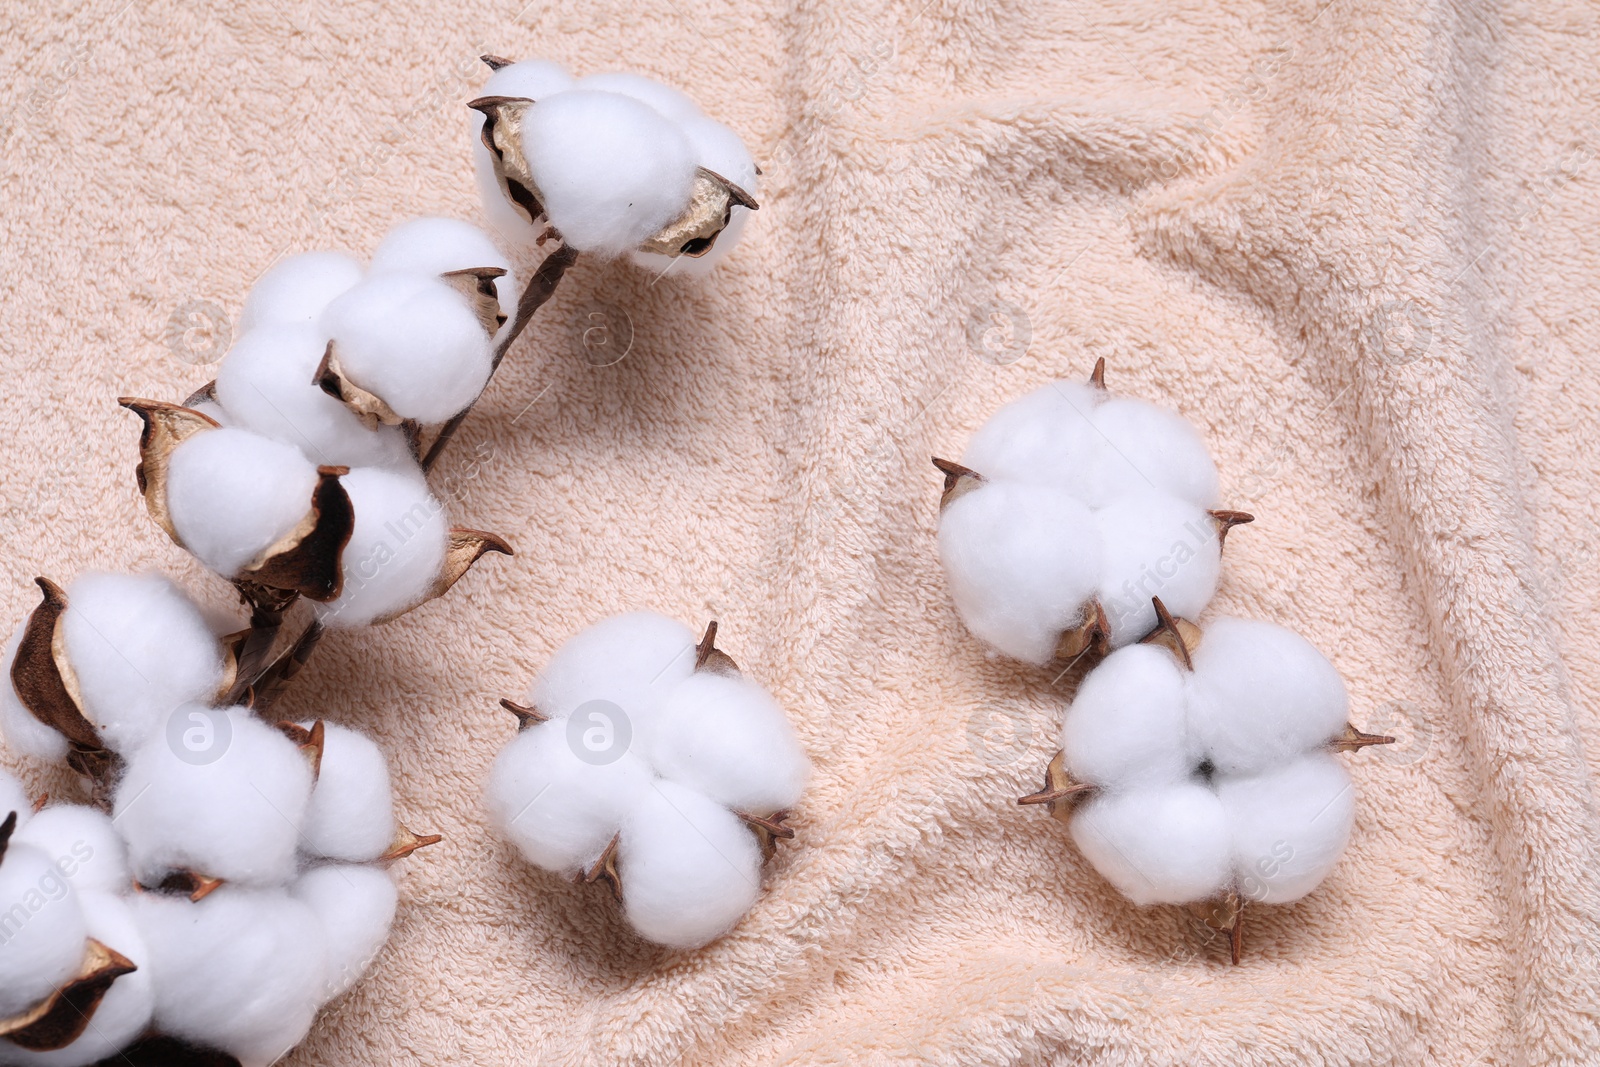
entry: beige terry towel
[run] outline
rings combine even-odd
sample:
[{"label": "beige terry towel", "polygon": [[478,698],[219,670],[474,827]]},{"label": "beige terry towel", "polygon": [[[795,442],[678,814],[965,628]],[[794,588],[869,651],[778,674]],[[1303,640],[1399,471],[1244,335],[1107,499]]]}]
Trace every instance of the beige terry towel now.
[{"label": "beige terry towel", "polygon": [[[374,731],[396,764],[404,820],[448,839],[408,865],[399,924],[374,976],[327,1012],[292,1064],[1580,1064],[1600,1060],[1600,826],[1585,748],[1597,750],[1600,434],[1597,6],[1579,1],[1308,0],[824,3],[613,0],[415,5],[34,0],[0,18],[4,474],[4,609],[17,619],[34,601],[30,578],[93,567],[163,568],[224,607],[228,596],[148,523],[132,486],[137,428],[117,394],[178,398],[203,381],[250,282],[281,253],[332,246],[368,253],[391,223],[424,212],[476,217],[464,103],[486,76],[478,52],[557,58],[581,72],[630,66],[682,85],[747,136],[767,172],[759,214],[730,262],[704,283],[581,262],[510,359],[442,469],[460,523],[506,534],[519,554],[488,560],[446,599],[380,631],[334,635],[299,682],[290,706]],[[1084,374],[1103,355],[1112,387],[1174,406],[1204,429],[1222,468],[1226,503],[1260,517],[1231,538],[1218,610],[1290,624],[1328,652],[1350,682],[1358,724],[1400,733],[1401,745],[1351,759],[1361,795],[1353,844],[1333,878],[1303,902],[1253,916],[1242,967],[1173,911],[1126,905],[1075,854],[1061,825],[1011,801],[1038,784],[1069,689],[1042,673],[988,660],[955,619],[934,554],[938,453],[952,454],[995,406],[1050,378]],[[597,892],[530,870],[486,832],[478,783],[514,724],[501,710],[564,637],[598,616],[641,606],[723,626],[722,645],[782,698],[817,766],[816,780],[761,904],[733,934],[700,953],[672,954],[637,942]],[[61,775],[24,765],[32,786],[70,793]]]}]

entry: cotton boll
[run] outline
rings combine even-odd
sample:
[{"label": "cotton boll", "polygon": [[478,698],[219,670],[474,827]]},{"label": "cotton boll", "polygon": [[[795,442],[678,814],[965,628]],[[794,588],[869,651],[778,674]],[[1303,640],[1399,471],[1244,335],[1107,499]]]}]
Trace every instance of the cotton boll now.
[{"label": "cotton boll", "polygon": [[506,271],[495,283],[501,311],[509,320],[515,315],[518,293],[510,262],[485,233],[469,223],[450,218],[424,217],[403,222],[390,230],[374,253],[369,269],[374,273],[407,273],[423,275],[438,275],[471,268],[500,268]]},{"label": "cotton boll", "polygon": [[1085,858],[1121,893],[1136,904],[1181,904],[1207,899],[1224,889],[1230,881],[1230,858],[1227,816],[1213,791],[1191,780],[1173,784],[1097,794],[1077,809],[1071,824],[1072,837]]},{"label": "cotton boll", "polygon": [[1041,387],[1003,406],[973,435],[960,462],[992,481],[1012,481],[1054,487],[1071,493],[1092,508],[1103,502],[1093,495],[1092,471],[1103,438],[1090,421],[1104,394],[1082,382],[1060,381]]},{"label": "cotton boll", "polygon": [[340,479],[354,510],[353,530],[342,556],[343,587],[340,596],[330,602],[312,605],[318,619],[330,627],[356,627],[407,608],[424,599],[441,569],[448,543],[448,531],[442,505],[430,494],[425,481],[415,475],[376,468],[354,469]]},{"label": "cotton boll", "polygon": [[328,959],[323,997],[326,1001],[345,993],[361,979],[386,943],[397,908],[398,893],[393,878],[379,866],[331,865],[310,869],[295,882],[291,893],[317,916]]},{"label": "cotton boll", "polygon": [[[681,123],[680,128],[690,142],[698,165],[719,175],[754,197],[759,193],[759,178],[753,157],[737,134],[727,126],[702,116]],[[636,265],[659,274],[702,276],[710,272],[739,243],[752,209],[737,205],[730,208],[729,223],[718,236],[710,251],[698,257],[664,255],[657,253],[633,252],[632,258]]]},{"label": "cotton boll", "polygon": [[1094,519],[1084,506],[1062,491],[1010,482],[989,482],[955,500],[941,514],[938,537],[939,549],[957,608],[972,633],[1006,655],[1040,665],[1051,661],[1061,633],[1079,624],[1101,570],[1101,548],[1096,536]]},{"label": "cotton boll", "polygon": [[8,815],[14,812],[18,819],[13,829],[20,831],[32,817],[32,802],[21,782],[2,767],[0,769],[0,823],[4,822]]},{"label": "cotton boll", "polygon": [[1285,904],[1303,897],[1324,880],[1336,864],[1348,842],[1354,819],[1354,788],[1348,771],[1329,752],[1308,754],[1279,769],[1244,777],[1217,776],[1216,789],[1228,821],[1235,877],[1241,894],[1250,900]]},{"label": "cotton boll", "polygon": [[[5,675],[0,680],[0,731],[10,749],[23,755],[52,762],[63,760],[68,752],[68,743],[60,733],[41,722],[21,703],[11,682],[10,671],[26,626],[26,621],[17,627],[6,646],[4,654]],[[0,819],[4,819],[6,808],[0,806]]]},{"label": "cotton boll", "polygon": [[1187,741],[1185,719],[1185,677],[1170,652],[1154,646],[1131,645],[1115,651],[1085,677],[1066,713],[1062,736],[1067,768],[1074,779],[1112,790],[1165,784],[1186,778],[1197,762]]},{"label": "cotton boll", "polygon": [[676,126],[648,105],[618,93],[575,90],[553,96],[528,109],[523,120],[522,135],[533,180],[542,195],[548,219],[568,244],[579,251],[611,256],[625,254],[678,217],[690,202],[696,166],[693,148]]},{"label": "cotton boll", "polygon": [[672,691],[649,735],[648,750],[657,774],[697,790],[721,804],[751,814],[765,815],[796,805],[809,775],[810,765],[783,710],[763,688],[749,679],[702,672],[679,683]]},{"label": "cotton boll", "polygon": [[631,98],[649,106],[662,116],[681,126],[703,117],[700,107],[686,93],[645,76],[629,72],[608,72],[587,76],[578,80],[575,87],[580,91],[612,93]]},{"label": "cotton boll", "polygon": [[[119,753],[129,751],[163,728],[172,709],[188,701],[211,701],[223,681],[223,652],[202,614],[177,586],[157,575],[136,576],[90,572],[80,576],[67,589],[68,608],[60,621],[66,652],[75,673],[84,711],[108,746]],[[209,434],[199,434],[190,441],[199,441]],[[300,506],[303,514],[310,491]]]},{"label": "cotton boll", "polygon": [[1332,740],[1348,722],[1349,705],[1344,683],[1333,665],[1305,639],[1283,627],[1261,621],[1221,618],[1209,624],[1195,653],[1188,725],[1196,743],[1220,772],[1242,774],[1279,766],[1287,759]]},{"label": "cotton boll", "polygon": [[528,701],[548,717],[564,718],[588,701],[606,700],[624,710],[635,733],[645,732],[674,687],[694,673],[697,638],[679,622],[653,612],[634,612],[607,618],[580,631],[557,650],[531,687]]},{"label": "cotton boll", "polygon": [[186,548],[208,567],[225,576],[234,576],[295,528],[308,513],[318,477],[315,467],[295,447],[242,430],[225,428],[194,434],[173,451],[168,469],[167,502],[173,525]]},{"label": "cotton boll", "polygon": [[1133,398],[1111,398],[1094,410],[1091,420],[1102,435],[1101,454],[1094,473],[1099,484],[1094,496],[1106,501],[1127,492],[1140,492],[1150,489],[1168,493],[1201,508],[1215,508],[1218,500],[1218,476],[1214,462],[1197,430],[1183,417],[1167,409]]},{"label": "cotton boll", "polygon": [[1143,493],[1119,498],[1094,513],[1104,554],[1098,594],[1110,624],[1112,646],[1117,647],[1141,639],[1155,627],[1157,620],[1152,598],[1159,597],[1172,615],[1189,619],[1197,617],[1214,595],[1221,573],[1221,547],[1214,524],[1204,510],[1165,494]]},{"label": "cotton boll", "polygon": [[486,787],[486,801],[493,823],[537,867],[570,874],[593,865],[621,827],[625,816],[649,790],[652,775],[645,763],[632,753],[592,753],[573,737],[568,720],[553,720],[520,732],[496,757]]},{"label": "cotton boll", "polygon": [[129,960],[138,969],[116,978],[100,1001],[89,1024],[80,1037],[63,1049],[37,1053],[0,1040],[0,1065],[15,1067],[83,1067],[113,1058],[143,1034],[152,1020],[156,995],[148,966],[148,950],[135,922],[130,903],[114,894],[96,892],[79,894],[88,935]]},{"label": "cotton boll", "polygon": [[557,63],[544,60],[524,60],[509,64],[493,72],[485,84],[481,95],[491,95],[538,100],[572,88],[576,84],[571,75]]},{"label": "cotton boll", "polygon": [[324,746],[319,774],[310,799],[301,835],[301,850],[313,856],[359,863],[374,861],[393,844],[396,829],[388,768],[382,752],[372,740],[352,730],[325,722]]},{"label": "cotton boll", "polygon": [[85,957],[87,932],[86,922],[72,884],[57,871],[49,856],[32,846],[13,842],[0,862],[0,1018],[6,1018],[36,1006],[74,975]]},{"label": "cotton boll", "polygon": [[252,717],[246,709],[212,710],[192,705],[177,711],[174,727],[132,754],[114,796],[114,817],[127,843],[134,873],[142,884],[158,885],[167,872],[182,869],[240,884],[269,885],[285,882],[294,874],[299,833],[305,818],[313,781],[306,756],[278,730]]},{"label": "cotton boll", "polygon": [[623,888],[625,914],[636,930],[649,940],[681,949],[697,948],[726,933],[752,907],[759,893],[761,856],[755,836],[733,813],[695,790],[660,779],[625,819],[618,855],[618,869]]},{"label": "cotton boll", "polygon": [[[531,226],[507,200],[495,178],[493,158],[482,141],[483,113],[475,111],[470,112],[475,173],[480,193],[491,227],[505,239],[526,245],[532,244],[544,228]],[[574,83],[570,75],[556,63],[533,60],[510,64],[495,71],[484,85],[481,95],[527,99],[537,101],[570,89]]]},{"label": "cotton boll", "polygon": [[145,936],[156,993],[155,1026],[165,1034],[230,1052],[247,1067],[266,1067],[305,1038],[321,1004],[327,981],[327,945],[315,912],[283,890],[225,886],[196,903],[180,896],[152,893],[138,894],[132,901],[138,925]]},{"label": "cotton boll", "polygon": [[443,422],[467,407],[481,393],[492,369],[491,341],[465,297],[438,277],[378,272],[331,303],[321,319],[322,329],[333,339],[340,366],[351,382],[383,399],[398,416],[426,423]]},{"label": "cotton boll", "polygon": [[340,466],[393,465],[411,458],[404,435],[397,426],[369,430],[351,410],[312,382],[327,346],[327,337],[310,324],[264,326],[245,335],[232,347],[217,373],[216,396],[228,411],[230,424],[296,447],[311,464]]},{"label": "cotton boll", "polygon": [[247,334],[261,326],[271,324],[309,324],[315,322],[329,303],[361,280],[362,268],[358,260],[340,251],[315,251],[288,257],[267,271],[254,285],[247,297],[238,324],[240,335]]},{"label": "cotton boll", "polygon": [[38,848],[54,862],[57,870],[70,881],[79,893],[123,893],[131,888],[132,878],[125,844],[109,817],[97,809],[75,805],[54,805],[43,809],[15,834],[13,840]]}]

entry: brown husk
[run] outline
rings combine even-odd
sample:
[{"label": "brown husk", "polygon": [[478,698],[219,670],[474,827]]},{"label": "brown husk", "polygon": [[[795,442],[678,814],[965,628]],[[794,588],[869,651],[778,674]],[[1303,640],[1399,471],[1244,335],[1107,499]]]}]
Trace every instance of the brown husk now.
[{"label": "brown husk", "polygon": [[388,850],[378,858],[378,862],[392,862],[407,858],[419,849],[434,845],[442,841],[442,836],[437,834],[425,835],[418,835],[402,825],[397,824],[396,834],[393,842]]},{"label": "brown husk", "polygon": [[404,421],[383,399],[352,382],[344,373],[337,356],[336,343],[330,339],[311,382],[328,395],[341,402],[370,430],[375,430],[381,425],[398,426]]},{"label": "brown husk", "polygon": [[640,251],[671,256],[681,255],[696,258],[708,254],[730,221],[732,207],[739,206],[758,211],[759,205],[747,192],[719,174],[702,167],[697,169],[690,203],[681,215],[639,246]]},{"label": "brown husk", "polygon": [[424,604],[445,594],[482,557],[490,552],[513,556],[515,551],[508,542],[493,533],[465,528],[451,528],[448,533],[449,541],[440,572],[426,596],[417,603],[374,619],[373,624],[377,625],[389,622]]},{"label": "brown husk", "polygon": [[443,273],[440,278],[464,297],[472,308],[482,327],[490,337],[494,336],[507,319],[501,310],[498,291],[495,281],[507,273],[503,268],[482,267],[464,269]]},{"label": "brown husk", "polygon": [[98,1007],[116,979],[138,969],[130,960],[98,941],[91,939],[87,943],[85,957],[75,976],[42,1003],[30,1011],[0,1021],[0,1037],[24,1049],[40,1052],[62,1049],[73,1043],[87,1030]]}]

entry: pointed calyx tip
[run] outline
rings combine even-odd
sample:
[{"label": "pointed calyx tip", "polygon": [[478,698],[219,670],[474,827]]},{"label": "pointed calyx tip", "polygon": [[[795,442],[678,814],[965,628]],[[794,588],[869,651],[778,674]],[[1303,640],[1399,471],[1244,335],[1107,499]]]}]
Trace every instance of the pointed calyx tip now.
[{"label": "pointed calyx tip", "polygon": [[592,884],[603,879],[608,885],[615,899],[620,903],[623,899],[623,888],[616,862],[616,858],[621,836],[619,831],[611,840],[603,852],[590,869],[581,873],[580,880],[585,884]]},{"label": "pointed calyx tip", "polygon": [[521,705],[507,698],[502,698],[499,702],[501,707],[510,712],[518,719],[518,731],[520,732],[548,721],[550,717],[542,712],[537,707],[530,705]]},{"label": "pointed calyx tip", "polygon": [[982,483],[984,479],[978,472],[959,463],[934,456],[932,462],[936,469],[945,475],[945,480],[940,503],[941,511],[967,492],[972,490]]},{"label": "pointed calyx tip", "polygon": [[16,828],[19,818],[19,813],[12,810],[0,824],[0,861],[2,863],[10,842]]},{"label": "pointed calyx tip", "polygon": [[1163,646],[1175,655],[1186,670],[1193,670],[1193,654],[1201,639],[1201,629],[1190,621],[1173,616],[1159,597],[1152,597],[1152,603],[1157,619],[1155,627],[1139,643]]},{"label": "pointed calyx tip", "polygon": [[1329,742],[1329,747],[1336,752],[1347,752],[1358,751],[1367,747],[1395,743],[1396,738],[1388,735],[1371,734],[1360,731],[1352,724],[1347,723],[1342,733]]},{"label": "pointed calyx tip", "polygon": [[1105,360],[1103,356],[1097,359],[1089,380],[1089,384],[1095,388],[1103,391],[1106,389],[1105,380]]},{"label": "pointed calyx tip", "polygon": [[512,65],[514,61],[498,56],[491,54],[484,54],[479,57],[481,61],[493,71],[497,71],[507,66]]},{"label": "pointed calyx tip", "polygon": [[1228,532],[1235,526],[1247,524],[1256,520],[1254,515],[1243,511],[1220,509],[1216,509],[1206,512],[1211,518],[1218,536],[1219,545],[1225,544]]},{"label": "pointed calyx tip", "polygon": [[1072,804],[1087,797],[1096,787],[1091,784],[1075,780],[1066,769],[1064,749],[1054,756],[1047,767],[1043,787],[1037,792],[1017,799],[1017,804],[1022,806],[1045,805],[1050,814],[1054,815],[1069,810]]}]

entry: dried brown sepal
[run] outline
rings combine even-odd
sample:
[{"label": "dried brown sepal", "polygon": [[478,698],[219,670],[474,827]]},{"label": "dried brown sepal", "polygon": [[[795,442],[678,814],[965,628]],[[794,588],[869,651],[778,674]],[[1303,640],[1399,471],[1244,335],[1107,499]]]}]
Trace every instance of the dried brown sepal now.
[{"label": "dried brown sepal", "polygon": [[143,424],[140,441],[140,461],[135,471],[138,486],[152,519],[182,548],[183,544],[173,525],[167,503],[166,476],[172,452],[187,439],[197,433],[219,428],[219,424],[204,414],[179,405],[139,398],[121,397],[117,403],[139,415]]},{"label": "dried brown sepal", "polygon": [[59,733],[79,750],[101,751],[104,746],[96,728],[84,714],[78,683],[65,649],[61,619],[68,605],[64,590],[47,578],[39,577],[35,579],[43,595],[42,601],[28,617],[11,669],[11,682],[18,699],[38,721]]},{"label": "dried brown sepal", "polygon": [[87,943],[85,957],[76,974],[45,1001],[30,1011],[0,1021],[0,1037],[26,1050],[40,1052],[62,1049],[76,1041],[90,1025],[94,1014],[115,980],[138,969],[133,962],[97,940],[91,939]]},{"label": "dried brown sepal", "polygon": [[325,602],[337,598],[342,588],[342,552],[352,533],[354,518],[353,508],[339,478],[348,471],[348,467],[318,466],[319,481],[313,491],[310,509],[299,525],[263,552],[258,561],[246,566],[239,574],[240,580],[280,590],[292,591],[311,600]]},{"label": "dried brown sepal", "polygon": [[[50,794],[47,792],[40,795],[32,804],[33,813],[37,814],[46,807],[50,799]],[[0,851],[0,858],[3,858],[3,851]]]},{"label": "dried brown sepal", "polygon": [[325,628],[320,621],[313,621],[294,643],[255,676],[247,690],[251,698],[251,706],[262,712],[269,709],[307,662],[325,632]]},{"label": "dried brown sepal", "polygon": [[931,458],[933,464],[946,478],[940,504],[941,512],[957,499],[980,486],[984,481],[983,476],[971,469],[960,464],[936,456]]},{"label": "dried brown sepal", "polygon": [[1095,786],[1075,780],[1066,769],[1064,749],[1054,756],[1047,767],[1043,787],[1037,792],[1017,799],[1017,805],[1045,805],[1049,814],[1063,821],[1067,821],[1074,806],[1094,792]]},{"label": "dried brown sepal", "polygon": [[451,528],[448,532],[449,541],[440,571],[426,596],[416,603],[375,618],[372,624],[377,625],[388,623],[412,610],[445,594],[479,559],[491,552],[513,556],[514,551],[511,545],[499,536],[488,532],[464,528]]},{"label": "dried brown sepal", "polygon": [[1230,890],[1221,897],[1191,905],[1192,912],[1211,928],[1229,934],[1230,955],[1231,961],[1236,966],[1242,959],[1245,900],[1239,893]]},{"label": "dried brown sepal", "polygon": [[20,813],[15,811],[10,811],[0,823],[0,862],[3,862],[5,855],[8,850],[10,841],[17,827]]},{"label": "dried brown sepal", "polygon": [[91,1067],[242,1067],[240,1061],[227,1053],[186,1043],[178,1039],[162,1035],[151,1035],[143,1038],[105,1060],[97,1062]]},{"label": "dried brown sepal", "polygon": [[764,862],[770,861],[776,853],[778,840],[792,840],[795,836],[795,829],[787,825],[785,821],[792,814],[787,810],[780,810],[768,816],[760,816],[736,810],[734,814],[747,824],[757,836]]},{"label": "dried brown sepal", "polygon": [[550,717],[532,705],[522,705],[503,697],[499,702],[501,707],[510,712],[518,719],[518,733],[549,721]]},{"label": "dried brown sepal", "polygon": [[217,403],[216,390],[216,381],[212,380],[194,391],[183,402],[183,407],[192,409],[196,404],[203,402]]},{"label": "dried brown sepal", "polygon": [[589,869],[580,875],[580,879],[583,884],[590,884],[603,880],[607,883],[615,899],[620,903],[623,899],[623,891],[621,879],[616,864],[616,858],[620,842],[620,832],[611,841],[601,855]]},{"label": "dried brown sepal", "polygon": [[484,54],[479,57],[481,61],[493,71],[497,71],[507,66],[511,65],[516,61],[490,54]]},{"label": "dried brown sepal", "polygon": [[521,132],[522,118],[534,103],[531,99],[500,96],[483,96],[468,102],[467,106],[482,113],[485,118],[481,133],[482,140],[490,155],[496,180],[504,197],[529,224],[537,224],[545,215],[542,200],[523,151]]},{"label": "dried brown sepal", "polygon": [[696,647],[695,671],[712,673],[732,677],[739,677],[742,673],[736,662],[729,656],[714,645],[719,625],[716,620],[711,620],[708,624],[701,640]]},{"label": "dried brown sepal", "polygon": [[708,253],[729,223],[733,207],[738,206],[758,211],[759,205],[747,192],[719,174],[702,167],[697,169],[690,201],[682,214],[639,246],[640,251],[671,256],[701,257]]},{"label": "dried brown sepal", "polygon": [[359,419],[368,430],[375,430],[381,425],[399,426],[404,420],[384,400],[350,380],[343,370],[338,359],[335,342],[330,340],[311,382],[328,395],[339,401]]},{"label": "dried brown sepal", "polygon": [[1084,655],[1103,656],[1110,651],[1110,624],[1102,603],[1097,599],[1091,601],[1085,610],[1084,620],[1077,626],[1063,632],[1058,640],[1054,655],[1055,662],[1073,663]]},{"label": "dried brown sepal", "polygon": [[1216,530],[1219,542],[1219,547],[1225,545],[1226,539],[1229,532],[1233,527],[1253,522],[1255,518],[1253,514],[1235,510],[1218,509],[1207,511]]},{"label": "dried brown sepal", "polygon": [[1393,744],[1396,740],[1394,736],[1363,733],[1351,724],[1347,723],[1342,733],[1328,744],[1329,748],[1337,752],[1349,752],[1358,751],[1370,746]]},{"label": "dried brown sepal", "polygon": [[224,885],[226,880],[201,874],[191,870],[181,869],[170,872],[158,883],[151,887],[135,882],[135,889],[140,892],[153,892],[171,895],[185,896],[192,902],[199,902]]},{"label": "dried brown sepal", "polygon": [[402,825],[398,825],[394,840],[389,849],[378,858],[378,862],[392,862],[407,858],[419,849],[435,845],[442,841],[442,835],[435,834],[427,835],[418,835]]},{"label": "dried brown sepal", "polygon": [[325,747],[326,729],[324,720],[318,718],[309,729],[291,721],[280,721],[275,724],[278,730],[299,748],[306,758],[311,768],[314,782],[319,778]]},{"label": "dried brown sepal", "polygon": [[462,269],[441,274],[441,279],[462,295],[468,302],[486,333],[492,338],[507,319],[502,312],[495,280],[506,274],[503,268],[484,267]]},{"label": "dried brown sepal", "polygon": [[1089,384],[1102,392],[1106,391],[1105,376],[1106,360],[1102,357],[1098,358],[1089,378]]},{"label": "dried brown sepal", "polygon": [[1161,646],[1173,653],[1186,670],[1193,670],[1193,654],[1201,640],[1202,632],[1198,626],[1185,619],[1174,617],[1158,597],[1153,597],[1152,602],[1157,618],[1157,625],[1139,643]]},{"label": "dried brown sepal", "polygon": [[69,767],[88,781],[90,786],[90,804],[108,813],[112,806],[112,795],[124,765],[123,758],[107,749],[82,749],[71,747],[65,760]]}]

